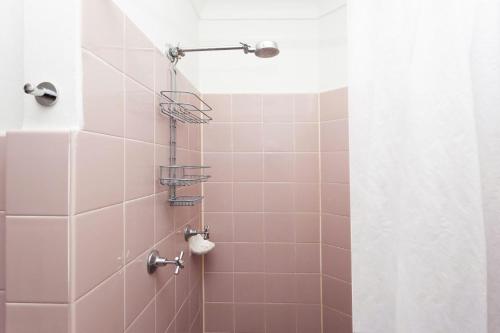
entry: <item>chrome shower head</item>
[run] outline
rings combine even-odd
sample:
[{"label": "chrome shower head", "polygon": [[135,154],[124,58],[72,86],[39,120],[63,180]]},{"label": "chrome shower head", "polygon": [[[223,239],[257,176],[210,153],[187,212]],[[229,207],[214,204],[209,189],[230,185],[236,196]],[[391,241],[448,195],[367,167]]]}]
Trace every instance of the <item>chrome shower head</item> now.
[{"label": "chrome shower head", "polygon": [[256,44],[254,52],[257,57],[264,58],[270,58],[275,56],[279,54],[279,50],[278,45],[275,41],[261,41]]}]

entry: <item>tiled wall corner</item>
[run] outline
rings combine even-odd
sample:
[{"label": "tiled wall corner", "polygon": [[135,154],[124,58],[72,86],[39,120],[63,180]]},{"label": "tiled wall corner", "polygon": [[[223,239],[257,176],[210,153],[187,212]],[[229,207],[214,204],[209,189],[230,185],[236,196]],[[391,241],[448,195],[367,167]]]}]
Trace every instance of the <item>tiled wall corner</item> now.
[{"label": "tiled wall corner", "polygon": [[205,332],[230,332],[321,333],[319,186],[319,129],[318,94],[272,94],[266,95],[250,94],[204,95],[207,102],[215,108],[214,120],[203,127],[203,164],[211,166],[212,179],[204,185],[204,224],[211,226],[211,236],[217,243],[216,249],[205,256]]},{"label": "tiled wall corner", "polygon": [[[143,333],[186,332],[201,333],[202,312],[201,285],[201,259],[190,254],[181,232],[188,223],[195,227],[201,224],[201,207],[186,208],[169,206],[167,188],[159,183],[159,166],[168,164],[169,148],[169,119],[159,114],[160,91],[170,89],[170,63],[142,32],[121,11],[111,0],[90,0],[84,2],[82,10],[83,98],[84,123],[82,130],[75,132],[71,138],[72,156],[71,184],[72,188],[71,245],[71,332]],[[178,129],[178,154],[180,163],[201,163],[201,134],[199,126],[180,125]],[[185,250],[185,269],[175,277],[170,266],[161,268],[151,275],[146,272],[146,259],[151,249],[158,249],[161,255],[171,258],[177,256],[181,250]],[[189,82],[179,73],[177,84],[185,90],[195,91]],[[180,191],[195,193],[201,191],[198,186]]]},{"label": "tiled wall corner", "polygon": [[329,91],[320,94],[320,127],[321,165],[322,231],[322,268],[323,332],[352,333],[351,263],[350,240],[349,170],[348,118],[347,99],[347,88],[337,90]]}]

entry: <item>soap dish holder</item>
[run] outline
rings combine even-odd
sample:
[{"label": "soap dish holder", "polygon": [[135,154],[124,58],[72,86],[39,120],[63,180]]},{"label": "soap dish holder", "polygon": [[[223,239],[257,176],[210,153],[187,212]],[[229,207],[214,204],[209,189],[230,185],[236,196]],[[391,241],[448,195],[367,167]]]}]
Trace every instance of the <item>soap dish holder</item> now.
[{"label": "soap dish holder", "polygon": [[210,233],[209,232],[209,226],[205,226],[201,231],[194,229],[189,225],[187,225],[184,230],[184,237],[187,242],[192,236],[198,235],[202,235],[203,237],[203,239],[208,240],[209,238]]}]

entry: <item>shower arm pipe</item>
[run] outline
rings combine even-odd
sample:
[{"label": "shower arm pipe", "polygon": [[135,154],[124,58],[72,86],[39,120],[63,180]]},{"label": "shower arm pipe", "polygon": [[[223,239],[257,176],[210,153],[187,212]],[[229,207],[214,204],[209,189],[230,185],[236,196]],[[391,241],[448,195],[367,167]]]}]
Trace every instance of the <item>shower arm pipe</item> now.
[{"label": "shower arm pipe", "polygon": [[200,48],[184,49],[177,47],[171,47],[169,50],[169,54],[173,59],[177,59],[181,57],[185,56],[185,53],[196,52],[219,51],[238,50],[243,50],[245,54],[249,53],[253,53],[256,51],[249,45],[244,43],[240,43],[241,45],[242,46],[226,47],[214,47]]}]

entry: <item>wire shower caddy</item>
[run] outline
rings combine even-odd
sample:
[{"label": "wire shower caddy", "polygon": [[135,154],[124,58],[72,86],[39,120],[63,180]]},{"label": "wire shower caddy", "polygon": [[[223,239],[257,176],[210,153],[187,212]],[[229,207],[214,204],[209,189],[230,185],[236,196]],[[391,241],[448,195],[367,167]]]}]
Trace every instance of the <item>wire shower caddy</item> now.
[{"label": "wire shower caddy", "polygon": [[193,206],[202,200],[204,196],[177,196],[177,187],[183,187],[198,184],[207,181],[210,176],[203,173],[210,166],[196,165],[177,165],[177,122],[192,124],[204,124],[209,122],[212,118],[208,113],[213,109],[196,94],[192,92],[182,91],[176,90],[176,75],[175,62],[171,69],[171,84],[172,90],[165,90],[160,92],[162,99],[160,103],[160,110],[162,114],[170,117],[170,138],[169,143],[170,149],[169,162],[169,166],[160,166],[160,184],[169,186],[169,196],[168,200],[171,206]]}]

